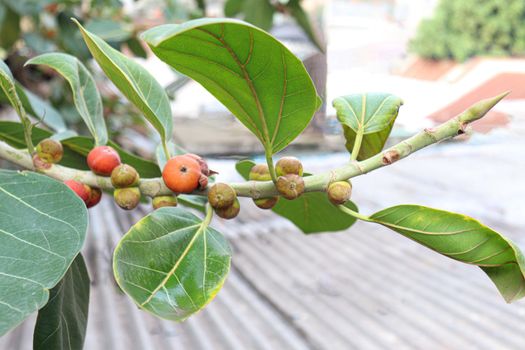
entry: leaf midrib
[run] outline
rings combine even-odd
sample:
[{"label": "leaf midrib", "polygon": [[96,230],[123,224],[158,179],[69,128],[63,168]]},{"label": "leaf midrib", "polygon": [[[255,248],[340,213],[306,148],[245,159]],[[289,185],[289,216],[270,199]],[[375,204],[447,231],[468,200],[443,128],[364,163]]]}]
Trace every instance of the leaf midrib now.
[{"label": "leaf midrib", "polygon": [[166,276],[156,288],[152,291],[150,295],[145,301],[140,304],[141,307],[143,307],[150,302],[159,290],[164,287],[169,279],[175,272],[181,263],[187,255],[194,244],[196,240],[207,227],[206,221],[203,221],[202,223],[191,240],[188,245],[174,265],[172,269],[168,272]]}]

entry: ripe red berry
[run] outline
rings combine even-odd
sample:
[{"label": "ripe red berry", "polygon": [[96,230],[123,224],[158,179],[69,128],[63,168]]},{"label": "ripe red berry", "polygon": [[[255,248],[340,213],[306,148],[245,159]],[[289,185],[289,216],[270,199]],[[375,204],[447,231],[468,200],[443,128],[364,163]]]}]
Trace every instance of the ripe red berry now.
[{"label": "ripe red berry", "polygon": [[101,190],[99,188],[93,187],[92,186],[90,193],[90,195],[86,203],[87,208],[90,208],[96,205],[100,202],[102,194]]},{"label": "ripe red berry", "polygon": [[67,186],[74,192],[86,203],[90,197],[91,189],[89,186],[82,183],[78,181],[72,180],[68,180],[63,183]]},{"label": "ripe red berry", "polygon": [[191,157],[186,155],[180,155],[171,158],[166,164],[163,170],[162,175],[164,182],[169,189],[176,193],[190,193],[198,189],[203,180],[201,178],[201,167],[198,161]]},{"label": "ripe red berry", "polygon": [[87,162],[90,169],[95,173],[99,175],[108,176],[110,175],[114,168],[118,166],[121,162],[119,154],[112,147],[108,146],[99,146],[92,149],[89,153],[87,157]]}]

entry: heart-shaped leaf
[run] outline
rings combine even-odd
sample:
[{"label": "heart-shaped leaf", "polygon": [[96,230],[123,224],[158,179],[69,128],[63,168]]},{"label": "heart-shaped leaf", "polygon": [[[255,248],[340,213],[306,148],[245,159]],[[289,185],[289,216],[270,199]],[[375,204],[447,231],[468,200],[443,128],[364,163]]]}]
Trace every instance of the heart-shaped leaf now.
[{"label": "heart-shaped leaf", "polygon": [[222,234],[208,226],[211,214],[203,221],[183,208],[165,207],[156,210],[142,219],[126,233],[116,248],[114,254],[114,273],[119,286],[142,308],[162,318],[178,321],[183,320],[201,309],[211,301],[223,285],[230,266],[231,252],[228,244]]},{"label": "heart-shaped leaf", "polygon": [[182,73],[196,80],[228,108],[262,143],[268,156],[284,148],[302,132],[308,124],[317,108],[317,97],[315,88],[302,62],[289,51],[283,44],[267,33],[247,23],[230,19],[198,19],[179,25],[164,25],[153,28],[143,33],[143,38],[158,57]]},{"label": "heart-shaped leaf", "polygon": [[336,110],[338,119],[343,126],[345,137],[347,141],[346,147],[352,154],[356,139],[362,139],[358,141],[359,153],[355,159],[361,160],[366,159],[378,153],[382,150],[391,130],[397,116],[400,107],[403,103],[400,98],[390,94],[382,93],[368,93],[364,94],[356,94],[339,97],[333,101],[333,105]]},{"label": "heart-shaped leaf", "polygon": [[0,337],[32,313],[45,305],[49,297],[49,289],[53,288],[62,278],[83,245],[87,228],[87,209],[81,199],[72,191],[62,183],[43,175],[31,172],[20,172],[0,170]]},{"label": "heart-shaped leaf", "polygon": [[165,91],[149,72],[139,64],[124,55],[110,46],[102,39],[86,30],[77,22],[76,22],[89,49],[94,58],[108,77],[123,94],[131,102],[143,113],[145,117],[159,133],[163,143],[167,142],[171,137],[173,128],[171,111],[168,98]]},{"label": "heart-shaped leaf", "polygon": [[[345,230],[352,226],[357,219],[341,211],[328,200],[326,193],[318,192],[309,192],[292,201],[281,198],[272,209],[275,213],[289,220],[293,223],[302,231],[306,234]],[[236,163],[236,169],[241,176],[247,180],[251,169],[255,164],[252,160],[243,160]],[[356,205],[353,202],[349,201],[344,205],[354,211],[358,210]],[[304,175],[309,176],[309,174]]]},{"label": "heart-shaped leaf", "polygon": [[62,279],[50,292],[49,302],[38,312],[38,316],[33,335],[33,350],[62,349],[82,349],[84,343],[87,325],[89,298],[90,280],[84,260],[80,253],[75,259]]},{"label": "heart-shaped leaf", "polygon": [[475,220],[466,216],[441,210],[415,205],[400,205],[385,209],[372,215],[370,219],[399,233],[443,255],[462,262],[479,266],[492,280],[506,301],[510,303],[525,296],[525,259],[519,248],[512,242],[495,231]]},{"label": "heart-shaped leaf", "polygon": [[70,55],[62,53],[48,53],[30,59],[26,64],[45,65],[55,70],[67,80],[72,90],[75,107],[84,121],[90,132],[95,140],[95,145],[105,145],[108,140],[108,135],[103,115],[102,101],[94,80],[87,68],[76,58]]}]

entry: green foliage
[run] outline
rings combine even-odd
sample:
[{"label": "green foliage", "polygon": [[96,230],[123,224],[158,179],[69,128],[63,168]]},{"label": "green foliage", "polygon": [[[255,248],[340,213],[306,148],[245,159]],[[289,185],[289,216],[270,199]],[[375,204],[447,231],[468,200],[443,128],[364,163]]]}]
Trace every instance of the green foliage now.
[{"label": "green foliage", "polygon": [[93,137],[97,146],[104,145],[108,142],[108,135],[103,115],[102,101],[94,80],[91,74],[83,64],[75,57],[67,54],[59,53],[50,53],[38,56],[26,62],[26,64],[41,65],[46,65],[56,70],[67,80],[72,90],[75,106],[87,126]]},{"label": "green foliage", "polygon": [[84,342],[87,325],[90,283],[88,272],[83,258],[80,253],[75,259],[62,279],[57,285],[50,290],[50,294],[49,301],[46,306],[39,310],[33,337],[33,350],[45,350],[49,349],[60,350],[82,349]]},{"label": "green foliage", "polygon": [[371,157],[380,152],[383,148],[390,133],[398,113],[400,107],[403,103],[401,99],[391,94],[379,93],[368,93],[366,94],[357,94],[339,97],[333,101],[333,105],[336,110],[339,122],[342,124],[346,141],[346,147],[350,153],[352,153],[358,137],[363,138],[357,142],[358,149],[358,156],[353,159],[363,160]]},{"label": "green foliage", "polygon": [[62,278],[84,243],[87,227],[87,211],[83,202],[64,184],[45,176],[31,172],[20,172],[0,170],[0,318],[0,337],[32,313],[45,305],[49,298],[49,289],[53,288]]},{"label": "green foliage", "polygon": [[303,131],[310,121],[317,108],[315,87],[301,61],[276,39],[263,31],[239,21],[220,19],[201,19],[187,22],[181,25],[165,25],[152,28],[144,33],[143,37],[156,55],[171,66],[200,83],[220,101],[262,142],[267,154],[273,154],[284,148]]},{"label": "green foliage", "polygon": [[109,78],[126,97],[139,109],[158,132],[164,144],[171,138],[173,126],[172,116],[168,98],[165,91],[147,70],[137,63],[123,54],[113,48],[100,38],[86,30],[77,22],[84,39],[88,47],[94,58]]},{"label": "green foliage", "polygon": [[410,44],[410,49],[422,57],[433,59],[453,59],[459,61],[463,61],[471,57],[487,55],[492,56],[499,56],[504,55],[513,56],[525,54],[525,8],[525,2],[521,0],[487,0],[483,1],[471,0],[458,1],[454,0],[441,0],[435,11],[433,17],[422,22],[414,39]]},{"label": "green foliage", "polygon": [[389,208],[374,214],[370,217],[373,221],[381,224],[439,253],[451,258],[462,262],[479,266],[491,279],[507,302],[513,302],[525,296],[525,258],[515,244],[495,231],[475,220],[466,216],[441,210],[415,205],[401,205]]},{"label": "green foliage", "polygon": [[115,277],[120,287],[142,308],[159,317],[179,321],[183,320],[198,311],[211,301],[223,285],[230,266],[231,253],[228,243],[220,233],[209,226],[211,210],[205,222],[182,208],[166,207],[156,210],[135,224],[116,247],[113,260]]}]

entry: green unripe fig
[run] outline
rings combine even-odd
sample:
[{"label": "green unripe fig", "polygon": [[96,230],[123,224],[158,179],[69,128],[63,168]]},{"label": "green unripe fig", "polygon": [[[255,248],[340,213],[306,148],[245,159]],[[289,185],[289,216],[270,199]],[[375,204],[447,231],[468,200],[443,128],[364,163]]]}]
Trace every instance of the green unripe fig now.
[{"label": "green unripe fig", "polygon": [[277,203],[279,199],[279,198],[277,195],[276,197],[264,198],[255,199],[253,200],[256,206],[260,208],[261,209],[270,209],[274,207]]},{"label": "green unripe fig", "polygon": [[237,197],[234,189],[230,186],[226,184],[222,183],[218,183],[213,185],[210,189],[208,193],[208,200],[211,206],[216,209],[221,209],[229,207],[233,205]]},{"label": "green unripe fig", "polygon": [[240,205],[239,201],[236,197],[234,201],[234,202],[231,206],[224,208],[214,209],[216,214],[220,217],[224,219],[232,219],[236,217],[239,213],[240,211]]},{"label": "green unripe fig", "polygon": [[111,180],[112,184],[115,188],[119,188],[134,187],[138,185],[140,180],[140,177],[138,173],[135,168],[127,164],[120,164],[113,169],[111,173]]},{"label": "green unripe fig", "polygon": [[176,196],[168,195],[166,196],[158,196],[153,198],[152,205],[154,209],[157,209],[162,207],[171,206],[177,206],[178,202]]},{"label": "green unripe fig", "polygon": [[305,186],[303,178],[301,176],[294,174],[289,174],[284,176],[280,176],[277,180],[276,187],[279,193],[286,199],[291,200],[298,198],[302,194],[304,193]]},{"label": "green unripe fig", "polygon": [[129,187],[127,188],[119,188],[115,189],[114,193],[114,197],[115,201],[122,209],[129,210],[136,208],[140,201],[141,195],[140,191],[138,187]]},{"label": "green unripe fig", "polygon": [[330,184],[327,190],[327,194],[330,201],[335,205],[341,205],[345,203],[350,199],[352,191],[352,186],[350,182],[346,181],[338,181]]},{"label": "green unripe fig", "polygon": [[272,180],[271,177],[268,166],[265,164],[258,164],[254,166],[253,166],[249,174],[249,180],[254,181],[268,181]]},{"label": "green unripe fig", "polygon": [[284,176],[290,174],[294,174],[299,176],[303,176],[303,167],[301,163],[298,158],[292,157],[283,157],[277,162],[275,167],[277,176]]},{"label": "green unripe fig", "polygon": [[39,142],[36,147],[36,151],[39,158],[44,162],[51,164],[58,163],[62,159],[63,155],[63,149],[62,144],[58,141],[51,139],[47,138]]}]

